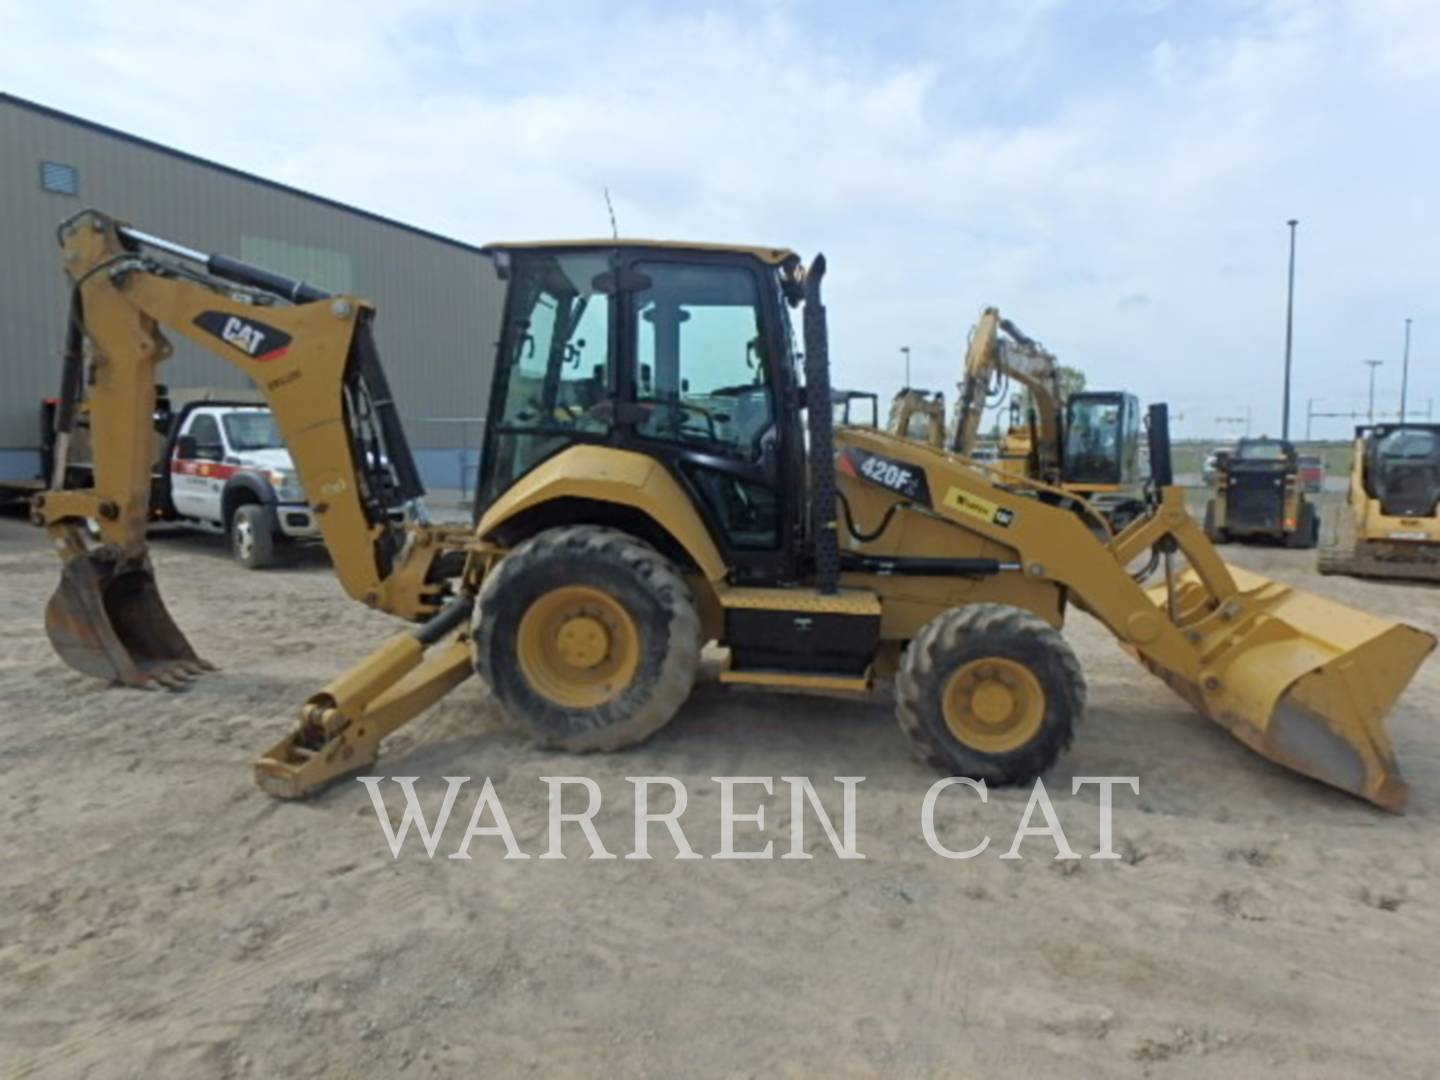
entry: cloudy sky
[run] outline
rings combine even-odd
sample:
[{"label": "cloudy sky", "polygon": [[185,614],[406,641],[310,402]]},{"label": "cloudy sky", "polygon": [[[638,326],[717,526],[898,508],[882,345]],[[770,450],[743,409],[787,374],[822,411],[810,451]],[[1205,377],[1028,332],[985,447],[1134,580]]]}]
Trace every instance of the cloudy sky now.
[{"label": "cloudy sky", "polygon": [[[827,253],[837,383],[889,392],[903,381],[899,346],[912,347],[915,384],[952,389],[967,330],[981,306],[991,302],[1103,387],[1123,386],[1182,413],[1181,433],[1212,434],[1250,407],[1256,433],[1279,428],[1288,218],[1299,217],[1294,428],[1302,433],[1307,398],[1332,411],[1366,407],[1365,357],[1382,358],[1377,394],[1392,409],[1398,396],[1404,317],[1413,316],[1411,401],[1440,397],[1440,255],[1438,251],[1440,4],[1430,0],[1030,0],[868,4],[858,0],[697,3],[624,0],[597,3],[412,0],[208,4],[0,1],[0,87],[30,99],[468,241],[608,233],[602,189],[609,187],[625,235],[771,243]],[[1339,434],[1348,421],[1318,422],[1317,433]]]}]

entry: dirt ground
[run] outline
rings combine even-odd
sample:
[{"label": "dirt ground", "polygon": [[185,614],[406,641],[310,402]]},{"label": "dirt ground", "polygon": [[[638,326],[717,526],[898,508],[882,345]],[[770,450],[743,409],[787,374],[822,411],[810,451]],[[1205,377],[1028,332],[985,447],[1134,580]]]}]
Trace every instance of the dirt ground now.
[{"label": "dirt ground", "polygon": [[[412,838],[392,859],[363,786],[347,781],[304,805],[273,802],[251,786],[249,762],[287,729],[294,706],[395,627],[344,598],[321,556],[263,575],[236,568],[217,539],[158,538],[154,557],[171,610],[219,671],[180,694],[108,688],[70,671],[51,654],[40,620],[58,565],[33,528],[0,518],[0,775],[5,825],[0,882],[0,1072],[9,1077],[468,1075],[807,1076],[1434,1077],[1440,1070],[1433,1028],[1440,1009],[1440,736],[1434,709],[1440,661],[1427,664],[1388,726],[1413,792],[1410,815],[1398,818],[1279,770],[1204,722],[1078,614],[1068,631],[1088,671],[1091,708],[1073,749],[1046,780],[1071,844],[1086,855],[1097,850],[1096,792],[1070,796],[1073,775],[1139,775],[1140,796],[1116,795],[1116,861],[1055,862],[1049,840],[1027,839],[1020,860],[1002,860],[1026,802],[1023,792],[944,796],[940,837],[958,849],[991,835],[991,850],[967,862],[940,859],[921,838],[920,809],[934,775],[909,758],[885,700],[849,702],[702,686],[675,722],[646,746],[618,755],[581,759],[537,751],[503,728],[483,686],[473,680],[389,742],[377,772],[414,776],[428,812],[439,807],[444,775],[471,776],[433,861]],[[546,775],[590,774],[605,796],[596,827],[612,853],[633,850],[632,775],[673,775],[689,789],[685,831],[700,854],[719,851],[719,775],[776,777],[775,797],[741,788],[736,810],[767,805],[767,833],[741,826],[738,842],[789,844],[788,774],[811,775],[838,820],[835,776],[859,776],[857,862],[838,859],[810,817],[806,861],[678,861],[663,828],[652,832],[653,861],[587,861],[578,831],[566,839],[567,861],[505,861],[497,838],[476,839],[470,861],[450,860],[484,777],[492,778],[522,849],[536,857],[546,849]],[[1311,553],[1228,547],[1232,561],[1440,634],[1440,590],[1316,577]]]}]

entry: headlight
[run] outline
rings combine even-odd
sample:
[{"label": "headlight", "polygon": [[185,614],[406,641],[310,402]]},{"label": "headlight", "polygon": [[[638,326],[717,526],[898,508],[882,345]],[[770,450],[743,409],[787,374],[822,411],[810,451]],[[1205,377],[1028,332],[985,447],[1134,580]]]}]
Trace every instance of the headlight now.
[{"label": "headlight", "polygon": [[289,503],[300,503],[306,501],[304,491],[298,480],[297,474],[292,470],[271,470],[268,474],[269,479],[276,492],[277,499],[282,502]]}]

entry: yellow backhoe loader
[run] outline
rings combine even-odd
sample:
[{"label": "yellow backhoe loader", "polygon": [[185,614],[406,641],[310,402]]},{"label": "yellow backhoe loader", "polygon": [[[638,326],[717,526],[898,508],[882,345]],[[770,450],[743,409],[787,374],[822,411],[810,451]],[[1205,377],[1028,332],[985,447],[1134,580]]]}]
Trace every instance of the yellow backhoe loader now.
[{"label": "yellow backhoe loader", "polygon": [[[62,431],[83,398],[97,452],[94,487],[46,492],[33,506],[65,562],[46,624],[59,655],[81,671],[127,684],[181,683],[206,667],[163,609],[144,543],[155,370],[171,351],[161,327],[207,347],[251,377],[270,403],[348,595],[415,623],[305,702],[295,728],[256,762],[258,784],[275,797],[300,798],[376,760],[381,739],[477,672],[515,724],[545,744],[574,751],[613,750],[643,740],[670,720],[690,693],[703,641],[729,646],[725,683],[858,691],[893,676],[898,720],[917,755],[941,770],[1001,783],[1025,782],[1046,770],[1069,743],[1085,704],[1085,679],[1059,628],[1073,600],[1199,710],[1264,756],[1394,811],[1406,796],[1382,720],[1435,642],[1432,637],[1225,566],[1170,486],[1164,406],[1156,406],[1149,431],[1161,486],[1144,515],[1107,543],[1081,513],[1045,501],[1046,484],[995,476],[954,455],[873,429],[834,427],[820,255],[807,267],[787,249],[613,240],[493,245],[488,251],[507,286],[473,529],[396,524],[388,510],[421,490],[372,339],[372,305],[164,240],[89,210],[60,227],[64,264],[74,287],[63,383]],[[790,309],[803,309],[803,380],[790,329]],[[1138,579],[1163,567],[1164,579],[1149,590]]]},{"label": "yellow backhoe loader", "polygon": [[1404,423],[1357,427],[1347,499],[1334,510],[1330,529],[1318,553],[1319,573],[1440,581],[1440,431],[1440,425]]}]

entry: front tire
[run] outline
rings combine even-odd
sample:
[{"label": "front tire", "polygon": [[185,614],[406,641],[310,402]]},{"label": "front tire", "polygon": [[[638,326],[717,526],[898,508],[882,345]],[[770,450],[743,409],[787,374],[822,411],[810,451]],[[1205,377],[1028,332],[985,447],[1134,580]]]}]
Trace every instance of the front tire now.
[{"label": "front tire", "polygon": [[896,681],[896,717],[916,757],[947,774],[968,776],[995,785],[1024,784],[1048,770],[1070,742],[1085,705],[1086,687],[1078,660],[1060,633],[1034,614],[1010,605],[984,603],[946,611],[928,623],[906,649]]},{"label": "front tire", "polygon": [[1295,530],[1287,535],[1285,539],[1286,547],[1293,549],[1313,549],[1319,546],[1319,516],[1315,505],[1307,501],[1302,504],[1300,516]]},{"label": "front tire", "polygon": [[258,503],[248,503],[237,508],[232,518],[230,528],[230,546],[236,561],[247,569],[256,570],[271,567],[275,561],[275,544],[276,526],[275,515],[270,508]]},{"label": "front tire", "polygon": [[641,742],[669,722],[690,694],[700,661],[700,624],[689,589],[674,567],[650,546],[618,530],[593,526],[572,526],[543,531],[508,554],[484,584],[475,611],[472,633],[475,669],[492,690],[510,720],[542,745],[577,752],[611,751]]}]

